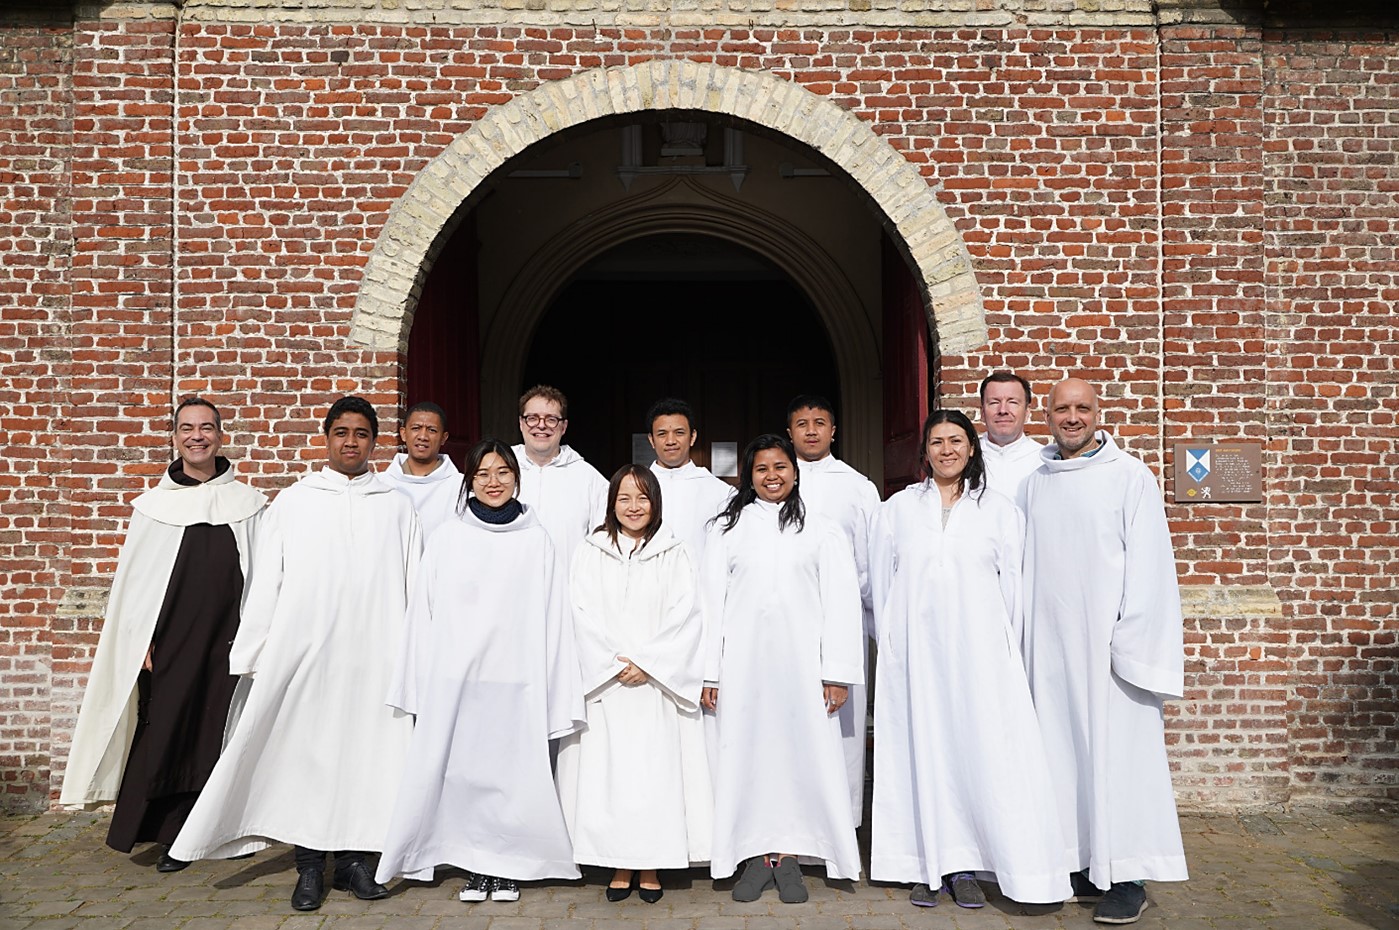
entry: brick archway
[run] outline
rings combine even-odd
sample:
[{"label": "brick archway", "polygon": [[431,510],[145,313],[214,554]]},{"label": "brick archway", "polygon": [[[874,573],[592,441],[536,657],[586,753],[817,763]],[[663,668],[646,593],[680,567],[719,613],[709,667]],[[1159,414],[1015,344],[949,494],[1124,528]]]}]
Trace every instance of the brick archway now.
[{"label": "brick archway", "polygon": [[368,348],[405,351],[419,287],[457,209],[484,180],[507,160],[558,131],[603,117],[650,110],[684,110],[726,113],[781,133],[816,149],[863,188],[891,224],[922,284],[929,321],[944,352],[961,353],[986,343],[987,334],[981,297],[964,242],[918,170],[860,119],[829,100],[772,75],[690,61],[658,60],[631,67],[592,70],[541,86],[490,111],[427,165],[394,207],[366,265],[352,320],[351,340]]}]

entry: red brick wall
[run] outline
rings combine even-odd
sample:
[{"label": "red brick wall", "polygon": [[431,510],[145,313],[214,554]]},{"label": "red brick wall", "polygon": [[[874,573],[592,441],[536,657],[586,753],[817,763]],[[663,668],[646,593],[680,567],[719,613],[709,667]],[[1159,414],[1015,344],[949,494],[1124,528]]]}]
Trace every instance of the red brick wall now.
[{"label": "red brick wall", "polygon": [[[775,73],[827,96],[869,122],[928,177],[970,247],[985,300],[991,342],[985,350],[942,360],[944,402],[967,406],[984,368],[1012,367],[1044,384],[1074,369],[1104,383],[1106,425],[1148,462],[1170,475],[1169,443],[1188,437],[1268,441],[1267,502],[1170,507],[1183,581],[1194,585],[1273,585],[1285,603],[1284,617],[1191,618],[1187,623],[1188,697],[1171,711],[1172,753],[1182,797],[1190,804],[1256,804],[1319,795],[1372,799],[1395,795],[1395,736],[1393,573],[1394,354],[1396,130],[1391,118],[1399,64],[1394,37],[1295,35],[1234,26],[1147,29],[725,30],[185,25],[179,36],[179,100],[172,87],[173,25],[150,22],[4,31],[0,48],[34,50],[5,60],[5,79],[50,87],[41,106],[0,114],[0,153],[11,160],[41,138],[49,186],[5,176],[9,237],[53,246],[0,252],[6,402],[32,414],[34,440],[6,418],[0,546],[11,581],[34,592],[3,604],[0,697],[36,687],[43,705],[52,650],[52,708],[0,720],[0,770],[9,806],[23,806],[48,789],[47,753],[61,759],[96,630],[90,611],[57,600],[109,574],[127,502],[167,459],[163,420],[171,393],[205,392],[227,409],[231,443],[262,485],[285,485],[314,457],[316,416],[335,395],[356,390],[388,409],[398,400],[400,359],[349,344],[347,332],[363,266],[391,208],[425,164],[492,106],[577,70],[679,56]],[[29,446],[63,442],[59,463]]]},{"label": "red brick wall", "polygon": [[50,653],[49,632],[55,607],[67,582],[68,539],[65,476],[54,454],[60,448],[69,413],[64,388],[69,352],[70,251],[72,235],[68,187],[72,53],[70,30],[60,24],[4,23],[0,59],[0,412],[0,621],[0,808],[25,807],[44,802],[48,794]]}]

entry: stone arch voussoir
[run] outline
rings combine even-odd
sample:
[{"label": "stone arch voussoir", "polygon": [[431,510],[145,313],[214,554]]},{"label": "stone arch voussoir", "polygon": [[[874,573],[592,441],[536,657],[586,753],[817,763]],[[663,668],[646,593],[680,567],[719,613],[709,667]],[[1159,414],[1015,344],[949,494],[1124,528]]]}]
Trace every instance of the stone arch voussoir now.
[{"label": "stone arch voussoir", "polygon": [[882,210],[902,240],[925,291],[925,300],[942,352],[961,353],[985,344],[987,337],[982,300],[964,242],[919,171],[865,123],[830,100],[770,74],[683,60],[659,60],[629,67],[591,70],[542,86],[491,110],[425,167],[392,210],[367,263],[352,320],[351,340],[374,349],[406,351],[413,307],[432,249],[459,206],[491,173],[530,146],[561,130],[603,117],[650,110],[680,109],[723,113],[767,127],[815,148],[853,179]]}]

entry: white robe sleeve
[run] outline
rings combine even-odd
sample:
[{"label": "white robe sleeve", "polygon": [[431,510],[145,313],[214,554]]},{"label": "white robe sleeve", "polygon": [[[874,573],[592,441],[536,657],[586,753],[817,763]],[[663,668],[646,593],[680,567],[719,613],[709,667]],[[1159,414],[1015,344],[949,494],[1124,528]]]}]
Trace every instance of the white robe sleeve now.
[{"label": "white robe sleeve", "polygon": [[728,537],[722,530],[722,520],[716,520],[709,533],[704,550],[698,584],[703,640],[703,682],[707,685],[718,683],[721,658],[723,651],[723,625],[728,576]]},{"label": "white robe sleeve", "polygon": [[585,700],[599,700],[616,680],[616,676],[626,665],[618,659],[618,648],[611,638],[603,614],[605,607],[600,576],[607,566],[601,563],[607,556],[601,556],[590,542],[579,545],[573,557],[569,587],[572,609],[574,635]]},{"label": "white robe sleeve", "polygon": [[840,532],[830,532],[822,539],[818,552],[819,583],[822,615],[821,642],[822,677],[825,682],[852,685],[862,684],[864,679],[863,625],[859,581],[854,561],[847,542]]},{"label": "white robe sleeve", "polygon": [[551,540],[545,539],[544,585],[548,593],[545,622],[548,739],[555,739],[565,736],[581,728],[585,721],[583,692],[568,600],[568,567],[561,554],[556,551]]},{"label": "white robe sleeve", "polygon": [[419,684],[423,675],[431,668],[430,657],[423,654],[431,648],[429,630],[433,621],[435,581],[437,574],[437,559],[429,551],[414,570],[397,660],[385,703],[405,713],[416,716],[419,712]]},{"label": "white robe sleeve", "polygon": [[1111,663],[1114,672],[1133,685],[1160,695],[1163,699],[1180,698],[1183,693],[1183,627],[1175,560],[1165,513],[1155,482],[1144,467],[1126,507],[1124,582],[1122,600],[1111,643]]},{"label": "white robe sleeve", "polygon": [[1023,564],[1025,533],[1025,521],[1023,513],[1017,506],[1012,506],[1007,517],[1001,521],[999,537],[996,544],[997,552],[997,567],[1000,591],[1010,625],[1015,655],[1023,655],[1024,619],[1023,592]]},{"label": "white robe sleeve", "polygon": [[697,708],[702,684],[699,657],[703,629],[695,595],[694,574],[688,554],[683,548],[677,548],[665,567],[665,613],[655,634],[649,641],[633,649],[628,657],[676,702],[684,711]]},{"label": "white robe sleeve", "polygon": [[240,624],[230,649],[229,672],[233,675],[256,675],[260,658],[273,624],[282,585],[284,566],[283,556],[284,538],[280,525],[282,508],[275,503],[265,510],[259,527],[257,540],[244,590]]},{"label": "white robe sleeve", "polygon": [[891,508],[895,505],[892,500],[883,504],[875,513],[871,522],[869,547],[870,553],[868,562],[869,580],[876,641],[881,641],[881,632],[887,625],[884,618],[886,602],[896,574],[896,557]]},{"label": "white robe sleeve", "polygon": [[[855,524],[854,550],[862,603],[865,611],[871,611],[873,606],[873,594],[870,575],[870,533],[872,521],[881,504],[876,490],[872,484],[866,481],[860,487]],[[874,630],[866,630],[866,635],[873,635]]]}]

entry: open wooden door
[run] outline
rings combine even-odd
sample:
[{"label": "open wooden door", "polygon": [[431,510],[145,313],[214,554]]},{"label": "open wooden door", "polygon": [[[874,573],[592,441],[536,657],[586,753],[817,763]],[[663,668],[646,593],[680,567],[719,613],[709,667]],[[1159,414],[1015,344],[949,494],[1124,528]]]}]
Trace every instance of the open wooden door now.
[{"label": "open wooden door", "polygon": [[921,431],[931,403],[930,375],[931,339],[918,282],[902,256],[886,234],[882,242],[883,352],[884,497],[888,496],[921,479]]},{"label": "open wooden door", "polygon": [[480,414],[479,391],[480,376],[477,268],[477,244],[473,220],[469,217],[446,244],[426,277],[410,333],[407,360],[406,397],[408,405],[427,400],[440,405],[447,414],[449,439],[443,450],[460,467],[470,446],[480,439]]}]

